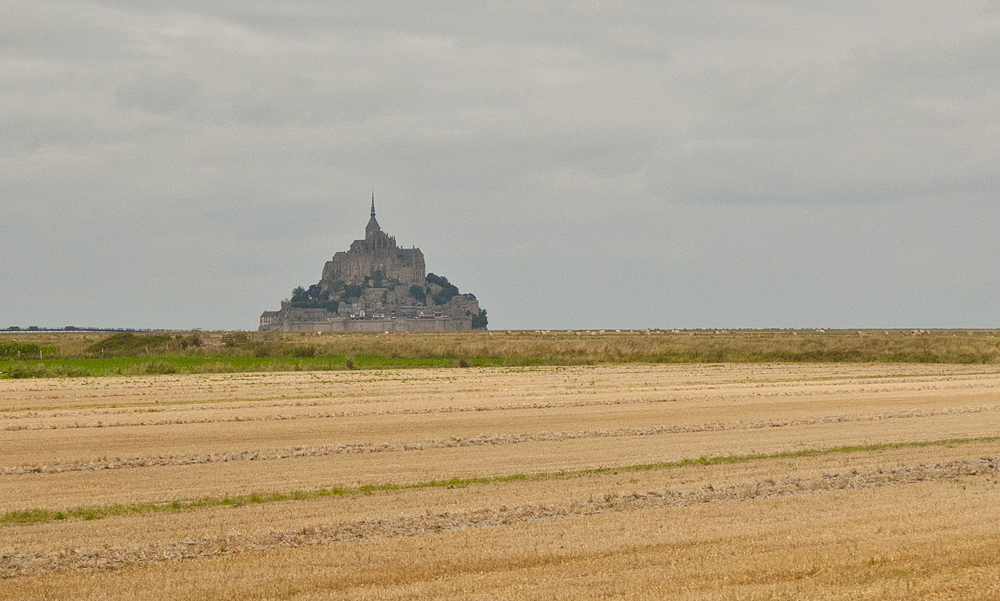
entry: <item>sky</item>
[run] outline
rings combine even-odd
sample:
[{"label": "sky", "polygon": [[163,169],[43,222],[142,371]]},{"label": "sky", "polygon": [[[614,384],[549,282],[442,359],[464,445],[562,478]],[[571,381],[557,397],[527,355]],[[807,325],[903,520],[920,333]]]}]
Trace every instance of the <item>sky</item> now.
[{"label": "sky", "polygon": [[993,0],[780,1],[368,2],[225,0],[114,1],[0,0],[0,326],[252,329],[296,287],[318,282],[325,261],[363,235],[373,187],[379,223],[401,246],[422,248],[428,269],[478,297],[493,329],[794,328],[997,328],[1000,293],[1000,2]]}]

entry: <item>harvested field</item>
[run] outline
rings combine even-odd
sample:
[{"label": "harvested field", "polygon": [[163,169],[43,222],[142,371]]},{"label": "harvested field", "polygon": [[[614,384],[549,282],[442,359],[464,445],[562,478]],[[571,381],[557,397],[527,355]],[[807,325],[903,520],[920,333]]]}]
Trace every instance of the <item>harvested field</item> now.
[{"label": "harvested field", "polygon": [[991,518],[1000,499],[1000,371],[990,366],[919,364],[636,364],[612,366],[206,374],[0,381],[0,597],[73,599],[264,598],[570,598],[612,596],[731,599],[808,598],[986,598],[1000,596],[1000,521]]}]

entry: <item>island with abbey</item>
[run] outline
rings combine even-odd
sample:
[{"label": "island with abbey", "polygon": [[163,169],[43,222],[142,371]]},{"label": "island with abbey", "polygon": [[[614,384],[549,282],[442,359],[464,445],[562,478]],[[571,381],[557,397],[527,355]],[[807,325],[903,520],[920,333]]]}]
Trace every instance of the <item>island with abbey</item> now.
[{"label": "island with abbey", "polygon": [[282,301],[280,311],[264,311],[260,318],[259,331],[445,331],[485,329],[487,325],[486,310],[480,309],[477,298],[471,293],[463,294],[444,277],[425,272],[424,256],[419,248],[406,249],[397,247],[395,238],[382,231],[376,219],[373,193],[370,218],[365,229],[365,238],[353,241],[348,251],[337,252],[325,265],[319,282],[306,288],[300,287],[294,289],[290,300]]}]

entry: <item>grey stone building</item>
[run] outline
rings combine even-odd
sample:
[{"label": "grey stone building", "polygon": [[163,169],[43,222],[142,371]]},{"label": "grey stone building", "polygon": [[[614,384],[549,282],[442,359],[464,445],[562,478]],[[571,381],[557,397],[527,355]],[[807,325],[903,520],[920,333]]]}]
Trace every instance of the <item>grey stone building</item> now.
[{"label": "grey stone building", "polygon": [[337,252],[324,266],[321,279],[307,289],[297,287],[291,299],[282,301],[279,311],[265,311],[260,317],[259,331],[452,331],[486,327],[486,317],[473,294],[462,294],[445,278],[426,273],[423,254],[419,248],[404,249],[397,246],[395,238],[382,231],[376,218],[373,193],[370,218],[366,227],[364,239],[355,240],[346,251]]}]

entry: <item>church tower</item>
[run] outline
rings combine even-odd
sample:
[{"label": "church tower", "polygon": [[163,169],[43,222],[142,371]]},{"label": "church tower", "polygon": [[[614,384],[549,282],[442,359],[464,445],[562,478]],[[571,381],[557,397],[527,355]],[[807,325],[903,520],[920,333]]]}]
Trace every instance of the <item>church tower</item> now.
[{"label": "church tower", "polygon": [[370,235],[369,232],[377,231],[381,231],[378,223],[376,219],[376,215],[374,203],[374,190],[372,193],[370,219],[366,227],[366,239]]},{"label": "church tower", "polygon": [[374,190],[372,195],[370,219],[365,229],[365,236],[368,247],[370,251],[374,251],[384,246],[381,233],[381,229],[376,219],[376,214],[374,204]]}]

